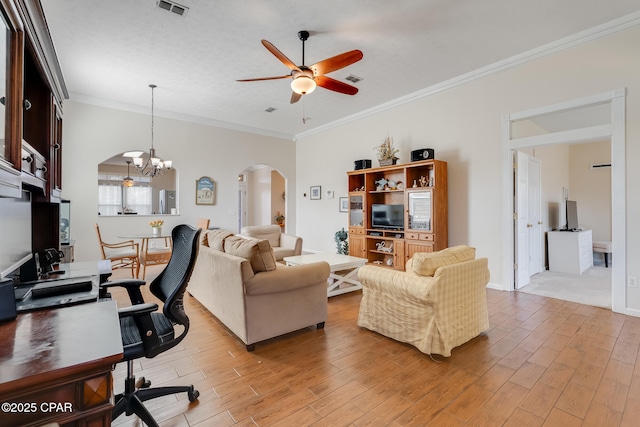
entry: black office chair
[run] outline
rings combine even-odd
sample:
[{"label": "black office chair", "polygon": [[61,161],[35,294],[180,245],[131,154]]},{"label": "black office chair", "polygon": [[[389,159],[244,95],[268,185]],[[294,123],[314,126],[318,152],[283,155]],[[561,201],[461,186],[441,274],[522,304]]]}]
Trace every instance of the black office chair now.
[{"label": "black office chair", "polygon": [[[123,360],[127,361],[127,375],[124,394],[117,394],[112,416],[114,420],[124,412],[127,416],[135,414],[147,425],[152,427],[159,426],[142,402],[158,397],[177,393],[186,392],[190,402],[197,400],[199,393],[192,385],[155,388],[149,388],[151,383],[142,378],[137,382],[133,373],[133,360],[144,357],[151,358],[175,346],[184,339],[189,329],[189,320],[184,310],[183,297],[197,257],[200,231],[188,225],[178,225],[172,230],[173,250],[169,263],[158,277],[151,282],[149,290],[164,303],[162,313],[157,312],[158,304],[144,303],[140,290],[145,281],[124,279],[102,284],[105,290],[113,286],[126,287],[133,305],[119,310],[120,322],[124,352]],[[183,325],[183,332],[175,337],[174,324]]]}]

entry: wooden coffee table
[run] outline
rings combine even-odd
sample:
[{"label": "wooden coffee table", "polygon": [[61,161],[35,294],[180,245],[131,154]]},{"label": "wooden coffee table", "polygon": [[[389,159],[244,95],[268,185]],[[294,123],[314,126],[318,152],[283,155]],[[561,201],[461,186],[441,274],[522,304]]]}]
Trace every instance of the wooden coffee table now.
[{"label": "wooden coffee table", "polygon": [[329,297],[346,293],[362,289],[361,283],[357,280],[357,272],[359,268],[367,263],[366,259],[347,255],[324,253],[318,253],[314,254],[308,254],[288,257],[284,257],[283,261],[288,265],[300,265],[323,261],[329,264],[331,272],[328,281],[328,288],[327,293]]}]

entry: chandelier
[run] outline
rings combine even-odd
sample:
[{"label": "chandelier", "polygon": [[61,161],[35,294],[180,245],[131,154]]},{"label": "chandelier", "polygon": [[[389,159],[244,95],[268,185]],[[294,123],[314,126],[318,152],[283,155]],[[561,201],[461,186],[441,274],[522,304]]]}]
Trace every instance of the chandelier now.
[{"label": "chandelier", "polygon": [[141,174],[152,178],[158,176],[166,174],[172,167],[172,160],[164,160],[158,157],[153,144],[154,142],[154,90],[157,86],[153,84],[149,84],[152,93],[151,102],[151,147],[149,151],[148,158],[141,157],[142,152],[139,152],[138,156],[133,158],[133,162],[137,169]]}]

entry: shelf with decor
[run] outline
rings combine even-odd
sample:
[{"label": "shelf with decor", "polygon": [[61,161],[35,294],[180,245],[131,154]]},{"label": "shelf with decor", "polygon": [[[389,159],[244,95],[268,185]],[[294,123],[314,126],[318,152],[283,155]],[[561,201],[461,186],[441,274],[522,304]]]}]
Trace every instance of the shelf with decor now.
[{"label": "shelf with decor", "polygon": [[[366,258],[371,263],[403,270],[406,262],[416,252],[430,252],[443,249],[448,246],[447,163],[439,160],[427,160],[410,163],[358,170],[348,172],[349,198],[349,239],[350,255]],[[376,245],[382,241],[389,242],[390,252],[379,250]],[[358,219],[356,224],[352,218]]]}]

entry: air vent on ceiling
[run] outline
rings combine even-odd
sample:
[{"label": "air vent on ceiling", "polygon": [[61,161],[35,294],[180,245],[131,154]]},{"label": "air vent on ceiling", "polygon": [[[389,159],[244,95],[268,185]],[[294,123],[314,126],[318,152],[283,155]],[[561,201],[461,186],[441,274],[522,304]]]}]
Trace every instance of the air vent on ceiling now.
[{"label": "air vent on ceiling", "polygon": [[276,110],[276,108],[272,107],[270,107],[264,110],[269,113],[270,113]]},{"label": "air vent on ceiling", "polygon": [[352,74],[348,76],[345,79],[353,83],[357,83],[364,79],[359,77]]},{"label": "air vent on ceiling", "polygon": [[189,9],[188,7],[170,1],[164,0],[157,1],[157,6],[162,9],[169,11],[181,16],[185,15]]}]

